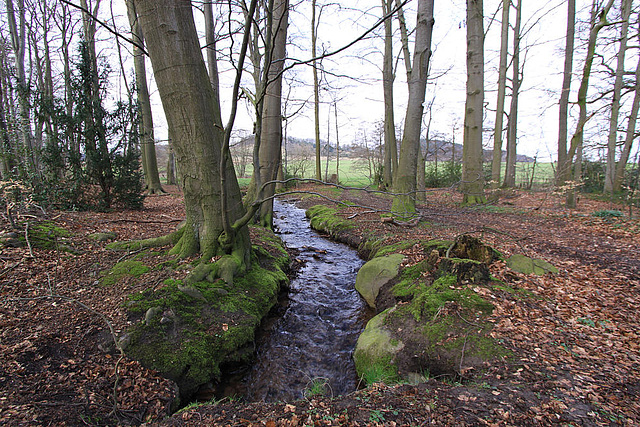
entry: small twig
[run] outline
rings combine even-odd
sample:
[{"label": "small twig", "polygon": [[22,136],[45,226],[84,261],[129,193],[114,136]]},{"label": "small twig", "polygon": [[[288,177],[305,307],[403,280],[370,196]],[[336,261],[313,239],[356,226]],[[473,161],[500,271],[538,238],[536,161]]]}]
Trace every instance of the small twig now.
[{"label": "small twig", "polygon": [[124,255],[117,260],[116,263],[116,264],[120,262],[126,258],[130,256],[138,253],[142,251],[142,248],[134,251],[129,251]]},{"label": "small twig", "polygon": [[33,253],[31,244],[29,238],[29,222],[26,222],[25,231],[25,238],[28,248],[30,256],[30,257],[35,259],[35,257]]},{"label": "small twig", "polygon": [[480,327],[480,325],[472,322],[468,321],[462,317],[458,311],[456,311],[456,313],[460,319],[464,321],[466,323],[473,326]]},{"label": "small twig", "polygon": [[465,335],[465,341],[464,341],[461,353],[461,355],[459,367],[459,372],[461,376],[463,376],[462,372],[462,368],[465,350],[466,348],[466,344],[468,336],[469,335]]}]

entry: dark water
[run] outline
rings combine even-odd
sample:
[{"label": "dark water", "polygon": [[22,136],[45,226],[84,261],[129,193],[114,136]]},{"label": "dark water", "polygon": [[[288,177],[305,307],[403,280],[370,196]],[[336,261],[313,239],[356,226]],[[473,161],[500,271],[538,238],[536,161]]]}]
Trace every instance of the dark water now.
[{"label": "dark water", "polygon": [[251,371],[245,379],[246,395],[247,400],[282,401],[293,400],[307,395],[314,384],[323,384],[326,393],[336,395],[352,392],[357,387],[357,377],[352,359],[352,354],[359,334],[363,329],[365,304],[354,287],[357,272],[363,263],[355,251],[347,246],[323,238],[310,228],[303,210],[291,204],[275,201],[275,226],[280,230],[280,236],[287,246],[301,251],[297,257],[304,262],[304,266],[292,281],[287,307],[283,316],[276,320],[258,344],[257,359]]}]

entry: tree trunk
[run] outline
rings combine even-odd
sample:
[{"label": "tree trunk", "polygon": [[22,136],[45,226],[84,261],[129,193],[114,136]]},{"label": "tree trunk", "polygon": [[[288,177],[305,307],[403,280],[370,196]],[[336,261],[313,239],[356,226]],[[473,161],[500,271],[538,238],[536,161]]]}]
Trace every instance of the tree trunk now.
[{"label": "tree trunk", "polygon": [[408,83],[409,89],[409,97],[407,107],[402,141],[397,172],[394,178],[394,192],[397,193],[394,197],[392,205],[392,212],[401,217],[411,217],[416,213],[415,202],[415,197],[417,173],[417,162],[420,145],[421,127],[430,59],[432,53],[431,44],[434,21],[433,13],[434,9],[434,0],[419,0],[417,10],[417,19],[413,63]]},{"label": "tree trunk", "polygon": [[484,88],[484,57],[483,0],[467,0],[467,79],[463,147],[463,162],[461,190],[463,194],[463,204],[469,204],[484,203],[485,199],[483,189],[483,162],[482,143]]},{"label": "tree trunk", "polygon": [[18,89],[19,112],[23,146],[26,151],[26,161],[28,166],[29,172],[36,174],[39,168],[39,162],[35,146],[34,145],[31,124],[31,111],[29,103],[29,93],[30,89],[27,83],[25,69],[26,35],[25,8],[24,0],[18,0],[18,16],[19,20],[16,20],[14,5],[12,0],[6,0],[6,7],[7,19],[13,48],[15,56],[15,73],[17,81]]},{"label": "tree trunk", "polygon": [[516,8],[516,21],[514,27],[514,42],[512,64],[512,91],[509,116],[508,121],[507,146],[506,169],[505,174],[504,187],[515,187],[516,183],[517,133],[519,91],[521,83],[520,58],[520,42],[521,38],[520,31],[521,22],[522,0],[518,0],[518,4]]},{"label": "tree trunk", "polygon": [[567,35],[566,33],[565,54],[562,89],[559,104],[559,125],[558,148],[558,164],[556,172],[556,184],[560,186],[564,185],[566,173],[566,169],[568,169],[567,156],[568,120],[568,113],[570,89],[572,76],[572,72],[575,31],[575,21],[576,9],[575,0],[568,0]]},{"label": "tree trunk", "polygon": [[604,193],[612,193],[614,189],[616,158],[619,113],[621,101],[621,95],[625,70],[624,66],[627,43],[628,31],[631,12],[631,0],[621,0],[621,7],[622,21],[620,33],[620,44],[618,52],[616,56],[617,64],[612,98],[607,149],[607,155],[605,175]]},{"label": "tree trunk", "polygon": [[[384,147],[383,184],[385,188],[392,188],[393,178],[393,173],[397,169],[398,165],[397,144],[395,130],[393,85],[395,77],[393,67],[393,44],[392,23],[391,19],[384,20],[385,36],[385,44],[382,73],[383,77],[384,111]],[[382,0],[382,8],[383,16],[387,16],[391,12],[392,6],[392,0]]]},{"label": "tree trunk", "polygon": [[[147,41],[147,46],[174,147],[185,201],[186,221],[181,238],[172,251],[182,256],[189,256],[199,253],[206,262],[215,256],[231,254],[240,268],[248,265],[251,246],[247,227],[239,227],[233,236],[223,232],[230,228],[224,222],[225,218],[232,224],[245,213],[238,184],[230,158],[226,158],[226,167],[221,175],[222,149],[225,137],[223,129],[212,120],[219,105],[215,105],[216,97],[211,86],[199,43],[190,3],[179,0],[134,0],[142,29]],[[225,192],[228,199],[222,201]],[[228,210],[223,213],[223,204]]]},{"label": "tree trunk", "polygon": [[[581,83],[578,92],[578,98],[577,103],[579,107],[579,115],[575,133],[572,137],[563,172],[562,183],[566,183],[573,180],[575,184],[580,178],[580,174],[573,170],[573,158],[577,153],[582,151],[584,128],[588,119],[587,114],[587,96],[592,65],[595,55],[597,36],[599,32],[607,23],[607,15],[613,4],[613,0],[609,0],[602,10],[598,10],[596,2],[594,1],[591,14],[591,28],[587,48],[587,54],[583,70]],[[568,208],[575,208],[576,204],[576,200],[573,187],[568,191],[566,203]]]},{"label": "tree trunk", "polygon": [[159,176],[155,146],[155,142],[153,121],[150,97],[146,77],[146,70],[145,57],[139,46],[144,46],[144,37],[139,24],[135,7],[133,0],[126,0],[127,10],[132,34],[132,39],[136,42],[133,46],[134,67],[135,71],[138,106],[141,119],[141,142],[143,157],[143,170],[147,187],[148,194],[157,194],[164,193]]},{"label": "tree trunk", "polygon": [[315,151],[316,165],[315,177],[318,181],[322,179],[321,172],[321,153],[319,107],[319,94],[318,65],[316,60],[317,52],[317,33],[316,10],[316,0],[312,0],[311,36],[312,38],[312,59],[313,57],[312,65],[314,88],[314,107],[315,141]]},{"label": "tree trunk", "polygon": [[629,114],[624,144],[618,163],[617,161],[613,187],[613,192],[617,193],[621,191],[625,173],[626,166],[630,156],[631,150],[636,134],[636,127],[638,115],[640,108],[640,59],[639,57],[635,73],[635,88],[634,97],[631,110]]},{"label": "tree trunk", "polygon": [[496,110],[496,116],[494,130],[494,138],[492,162],[492,168],[491,187],[495,189],[499,186],[501,181],[503,128],[504,108],[506,88],[507,61],[509,25],[510,0],[502,0],[502,6],[501,43],[499,67],[498,88]]},{"label": "tree trunk", "polygon": [[[266,57],[271,59],[266,76],[266,85],[263,113],[261,139],[259,157],[261,181],[263,185],[268,182],[276,180],[281,165],[282,155],[282,72],[286,55],[286,47],[289,0],[276,0],[273,5],[273,9],[266,12],[273,14],[272,45],[272,54]],[[261,204],[259,215],[259,224],[269,228],[273,227],[273,197],[276,187],[275,183],[264,186],[259,198],[271,198],[265,202]]]}]

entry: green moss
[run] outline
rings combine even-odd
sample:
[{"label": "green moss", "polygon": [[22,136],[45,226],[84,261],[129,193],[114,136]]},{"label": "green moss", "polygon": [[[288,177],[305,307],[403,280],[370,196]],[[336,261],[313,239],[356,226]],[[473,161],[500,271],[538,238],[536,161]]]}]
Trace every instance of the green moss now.
[{"label": "green moss", "polygon": [[404,250],[410,248],[419,243],[419,240],[411,240],[407,241],[402,241],[394,244],[382,246],[376,249],[372,250],[372,254],[371,257],[378,257],[387,255],[399,252],[399,251]]},{"label": "green moss", "polygon": [[27,236],[32,247],[35,247],[45,249],[56,249],[60,248],[64,250],[69,250],[69,248],[63,244],[64,239],[71,236],[71,233],[67,230],[57,225],[52,221],[45,221],[35,224],[28,224],[24,236],[20,235],[19,240],[26,244]]},{"label": "green moss", "polygon": [[[177,382],[184,397],[196,390],[198,386],[219,377],[221,363],[246,361],[252,355],[251,344],[254,339],[254,334],[262,319],[276,302],[282,283],[288,279],[281,268],[287,264],[288,256],[275,257],[263,249],[254,251],[251,267],[245,273],[235,277],[232,285],[221,279],[209,281],[205,276],[198,281],[186,283],[178,280],[165,280],[163,288],[151,289],[129,297],[126,305],[132,319],[144,319],[146,313],[152,310],[148,320],[136,322],[129,332],[132,338],[126,354]],[[212,264],[200,263],[197,268],[209,268]]]},{"label": "green moss", "polygon": [[150,268],[139,261],[135,260],[125,260],[116,264],[103,276],[100,282],[104,286],[110,286],[116,284],[125,276],[138,277],[148,272]]},{"label": "green moss", "polygon": [[355,227],[355,222],[344,219],[338,215],[338,210],[322,205],[316,205],[306,210],[306,216],[310,219],[311,227],[315,229],[332,235],[336,235],[343,231],[347,231]]}]

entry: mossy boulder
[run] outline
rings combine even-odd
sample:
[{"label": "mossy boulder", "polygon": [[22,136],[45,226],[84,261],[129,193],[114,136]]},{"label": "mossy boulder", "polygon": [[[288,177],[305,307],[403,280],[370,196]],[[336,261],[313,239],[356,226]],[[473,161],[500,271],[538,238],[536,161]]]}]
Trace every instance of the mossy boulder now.
[{"label": "mossy boulder", "polygon": [[359,341],[354,357],[359,374],[365,378],[380,376],[406,381],[413,381],[430,377],[468,378],[475,372],[480,372],[497,359],[510,356],[510,352],[493,339],[490,334],[494,324],[488,321],[494,306],[478,293],[478,287],[490,286],[489,263],[501,258],[500,254],[477,239],[463,236],[455,241],[427,241],[419,243],[427,256],[421,262],[401,269],[397,276],[382,287],[377,303],[377,310],[385,310],[369,322]]},{"label": "mossy boulder", "polygon": [[386,317],[396,309],[391,308],[373,317],[367,324],[365,329],[358,339],[354,353],[354,361],[358,375],[365,380],[368,384],[380,381],[387,382],[392,382],[398,379],[397,368],[394,362],[396,355],[404,348],[404,344],[393,337],[392,332],[385,327]]},{"label": "mossy boulder", "polygon": [[126,260],[115,264],[111,269],[106,272],[100,281],[101,285],[106,286],[115,285],[126,276],[133,277],[139,277],[149,271],[150,267],[147,266],[140,261],[136,260]]},{"label": "mossy boulder", "polygon": [[262,247],[254,247],[251,265],[244,274],[235,276],[232,285],[223,279],[207,280],[187,284],[177,280],[167,280],[162,287],[145,291],[131,296],[126,304],[133,326],[127,331],[130,341],[126,351],[127,355],[147,367],[155,370],[178,384],[181,399],[188,399],[204,384],[219,379],[221,364],[247,362],[253,357],[255,332],[263,318],[276,303],[278,294],[287,281],[284,271],[289,265],[289,258],[278,251],[279,255],[275,256]]},{"label": "mossy boulder", "polygon": [[558,269],[550,263],[540,259],[533,259],[520,254],[515,254],[507,259],[506,265],[513,270],[525,274],[530,274],[543,275],[549,273],[558,273]]},{"label": "mossy boulder", "polygon": [[92,240],[100,242],[105,242],[113,240],[115,240],[117,237],[116,233],[110,232],[100,232],[96,233],[93,233],[88,235],[87,237]]},{"label": "mossy boulder", "polygon": [[394,254],[385,256],[377,257],[364,264],[358,272],[356,280],[355,288],[366,301],[370,307],[375,308],[376,306],[375,302],[381,288],[398,275],[400,265],[404,259],[403,254]]},{"label": "mossy boulder", "polygon": [[364,239],[357,233],[350,232],[355,228],[355,223],[341,216],[339,210],[323,205],[316,205],[309,208],[305,213],[306,217],[310,219],[310,224],[312,228],[323,233],[330,235],[335,240],[347,244],[352,247],[357,248],[362,244]]}]

